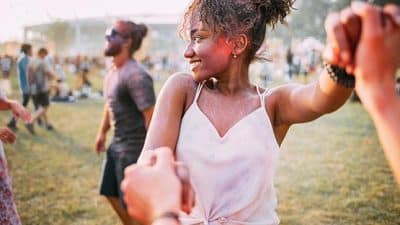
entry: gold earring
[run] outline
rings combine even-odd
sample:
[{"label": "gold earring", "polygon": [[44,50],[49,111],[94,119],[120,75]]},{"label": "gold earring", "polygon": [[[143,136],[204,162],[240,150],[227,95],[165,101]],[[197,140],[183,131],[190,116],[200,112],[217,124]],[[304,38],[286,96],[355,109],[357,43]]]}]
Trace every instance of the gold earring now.
[{"label": "gold earring", "polygon": [[233,58],[236,59],[237,57],[237,55],[235,54],[233,54]]}]

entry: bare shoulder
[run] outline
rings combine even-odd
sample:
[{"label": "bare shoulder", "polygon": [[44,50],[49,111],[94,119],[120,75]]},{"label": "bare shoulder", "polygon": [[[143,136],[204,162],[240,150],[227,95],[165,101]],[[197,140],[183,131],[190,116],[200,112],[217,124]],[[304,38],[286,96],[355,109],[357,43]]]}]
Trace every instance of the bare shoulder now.
[{"label": "bare shoulder", "polygon": [[180,73],[175,73],[170,76],[167,80],[165,84],[165,86],[170,87],[170,86],[174,88],[178,89],[181,91],[189,91],[195,89],[195,88],[197,85],[190,74],[179,72]]},{"label": "bare shoulder", "polygon": [[291,93],[303,85],[294,83],[288,83],[290,84],[286,84],[275,87],[270,89],[269,94],[270,98],[275,99],[281,101],[286,101],[289,97]]},{"label": "bare shoulder", "polygon": [[287,101],[290,96],[290,93],[295,89],[301,85],[290,83],[290,84],[286,84],[271,88],[268,92],[267,97],[265,100],[266,106],[270,117],[274,122],[277,126],[279,123],[279,105],[283,105],[285,101]]},{"label": "bare shoulder", "polygon": [[190,106],[194,99],[197,85],[197,83],[195,82],[190,74],[179,72],[181,73],[176,73],[170,76],[163,86],[161,90],[160,95],[170,95],[176,97],[174,98],[179,98],[183,97],[185,100],[185,112],[189,105]]},{"label": "bare shoulder", "polygon": [[267,97],[265,99],[267,106],[267,107],[271,107],[276,104],[276,103],[279,99],[279,97],[284,91],[286,85],[282,85],[280,86],[274,87],[269,89],[267,93]]}]

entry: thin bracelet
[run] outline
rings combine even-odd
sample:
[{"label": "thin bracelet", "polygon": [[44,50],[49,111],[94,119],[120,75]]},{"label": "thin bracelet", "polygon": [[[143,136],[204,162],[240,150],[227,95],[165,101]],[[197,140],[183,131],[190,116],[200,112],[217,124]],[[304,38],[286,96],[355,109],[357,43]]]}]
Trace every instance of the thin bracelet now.
[{"label": "thin bracelet", "polygon": [[174,220],[177,224],[180,224],[179,215],[177,212],[172,211],[169,211],[165,212],[155,218],[152,223],[152,225],[155,221],[163,219],[170,219]]}]

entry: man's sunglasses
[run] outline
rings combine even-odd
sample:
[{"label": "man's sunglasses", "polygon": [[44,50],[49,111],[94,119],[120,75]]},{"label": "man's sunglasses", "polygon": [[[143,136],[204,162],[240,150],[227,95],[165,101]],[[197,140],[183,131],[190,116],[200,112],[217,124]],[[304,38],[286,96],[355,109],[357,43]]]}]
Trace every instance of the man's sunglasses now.
[{"label": "man's sunglasses", "polygon": [[105,37],[108,38],[115,38],[117,35],[125,39],[129,38],[128,37],[124,35],[120,32],[119,33],[116,29],[112,28],[110,28],[106,30]]}]

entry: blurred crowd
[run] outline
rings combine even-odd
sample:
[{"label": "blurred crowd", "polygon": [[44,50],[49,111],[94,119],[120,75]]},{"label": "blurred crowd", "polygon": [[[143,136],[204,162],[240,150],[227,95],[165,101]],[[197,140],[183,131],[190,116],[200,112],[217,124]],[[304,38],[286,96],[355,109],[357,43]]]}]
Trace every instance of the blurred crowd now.
[{"label": "blurred crowd", "polygon": [[[92,85],[89,75],[92,69],[100,72],[100,74],[104,74],[105,66],[105,62],[103,58],[99,57],[91,57],[83,55],[79,55],[71,57],[64,57],[49,53],[45,58],[45,62],[53,71],[57,76],[52,86],[50,95],[56,99],[59,97],[65,97],[69,96],[74,97],[85,97]],[[20,55],[16,55],[12,56],[7,54],[0,55],[0,65],[2,73],[2,78],[0,84],[0,88],[6,95],[11,95],[13,91],[10,81],[10,75],[17,70],[17,64],[18,58],[25,53],[20,52]],[[73,82],[72,88],[70,83],[66,81],[71,79]],[[34,60],[35,56],[32,57]]]},{"label": "blurred crowd", "polygon": [[[251,75],[258,84],[266,87],[269,82],[276,80],[287,82],[294,80],[306,83],[311,82],[315,74],[319,74],[323,67],[322,60],[322,51],[324,46],[322,42],[312,37],[302,39],[292,39],[289,44],[280,39],[272,39],[265,43],[260,49],[264,56],[264,60],[254,62],[251,67]],[[73,56],[62,56],[50,53],[46,57],[46,61],[53,70],[58,75],[59,79],[54,80],[51,86],[50,97],[52,101],[64,101],[69,102],[84,98],[98,98],[102,96],[102,92],[101,87],[93,87],[92,77],[99,76],[102,80],[105,75],[112,62],[108,59],[102,56],[88,56],[84,54],[80,54]],[[188,65],[184,60],[182,56],[174,52],[168,53],[158,53],[156,52],[145,56],[139,59],[142,65],[152,76],[155,82],[164,82],[168,76],[178,71],[188,71]],[[10,81],[10,76],[17,66],[18,55],[0,54],[0,67],[2,75],[0,82],[0,89],[7,95],[11,95],[13,90]],[[400,79],[397,80],[398,87],[397,89],[400,96]]]}]

